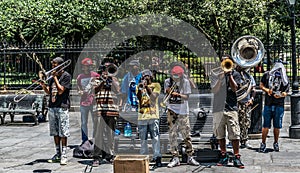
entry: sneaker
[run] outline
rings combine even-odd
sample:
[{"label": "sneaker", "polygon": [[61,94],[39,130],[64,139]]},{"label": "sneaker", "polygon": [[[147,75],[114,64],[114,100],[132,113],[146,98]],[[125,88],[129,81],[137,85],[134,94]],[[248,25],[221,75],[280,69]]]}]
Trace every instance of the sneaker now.
[{"label": "sneaker", "polygon": [[262,143],[260,145],[259,152],[264,152],[262,153],[266,152],[266,144]]},{"label": "sneaker", "polygon": [[187,164],[197,166],[201,165],[194,159],[194,158],[189,156],[187,163]]},{"label": "sneaker", "polygon": [[176,167],[174,166],[179,166],[180,164],[179,158],[177,157],[173,157],[169,164],[166,166],[169,168]]},{"label": "sneaker", "polygon": [[222,153],[220,157],[220,159],[218,163],[217,162],[217,166],[227,166],[228,165],[228,161],[229,159],[227,153]]},{"label": "sneaker", "polygon": [[252,147],[250,144],[246,143],[242,143],[240,146],[241,149],[248,148],[246,149],[251,149]]},{"label": "sneaker", "polygon": [[62,156],[60,161],[60,165],[67,165],[68,159],[67,161],[67,156]]},{"label": "sneaker", "polygon": [[240,157],[242,157],[238,154],[239,155],[235,155],[233,162],[235,167],[242,169],[244,168],[244,164],[241,162]]},{"label": "sneaker", "polygon": [[60,154],[55,154],[52,158],[48,160],[48,163],[56,163],[60,162],[61,158]]},{"label": "sneaker", "polygon": [[99,159],[94,159],[92,162],[92,167],[98,167],[100,164]]},{"label": "sneaker", "polygon": [[274,151],[279,152],[279,144],[278,143],[274,143],[273,145]]}]

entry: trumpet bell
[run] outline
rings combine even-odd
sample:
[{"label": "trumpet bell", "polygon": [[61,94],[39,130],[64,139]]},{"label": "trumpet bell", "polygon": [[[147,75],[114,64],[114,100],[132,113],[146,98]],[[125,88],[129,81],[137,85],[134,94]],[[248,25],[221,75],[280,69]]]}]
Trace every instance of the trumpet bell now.
[{"label": "trumpet bell", "polygon": [[236,64],[243,68],[250,68],[256,66],[262,59],[264,57],[265,51],[263,43],[257,38],[255,36],[247,35],[239,38],[235,41],[231,49],[231,55],[233,59]]},{"label": "trumpet bell", "polygon": [[232,60],[228,59],[224,59],[226,60],[222,61],[221,66],[222,70],[226,73],[227,72],[232,71],[233,67],[234,69],[234,64]]},{"label": "trumpet bell", "polygon": [[111,64],[107,66],[106,69],[106,70],[108,74],[108,76],[111,76],[112,77],[117,75],[118,71],[118,67],[114,64]]}]

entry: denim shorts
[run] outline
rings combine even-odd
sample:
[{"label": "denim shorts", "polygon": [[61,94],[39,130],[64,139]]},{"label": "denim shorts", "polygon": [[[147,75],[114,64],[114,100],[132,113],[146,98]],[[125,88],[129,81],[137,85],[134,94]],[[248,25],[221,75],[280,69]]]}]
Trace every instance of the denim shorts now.
[{"label": "denim shorts", "polygon": [[48,114],[49,120],[50,136],[68,137],[70,136],[69,127],[69,116],[68,109],[58,108],[49,108]]},{"label": "denim shorts", "polygon": [[282,127],[282,121],[284,114],[284,107],[282,106],[264,106],[263,117],[263,127],[266,128],[271,128],[271,122],[273,119],[273,127],[281,129]]}]

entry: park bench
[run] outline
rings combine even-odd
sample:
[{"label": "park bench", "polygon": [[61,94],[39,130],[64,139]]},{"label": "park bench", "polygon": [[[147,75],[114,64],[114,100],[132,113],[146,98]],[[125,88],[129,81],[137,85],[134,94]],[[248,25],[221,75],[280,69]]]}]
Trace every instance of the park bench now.
[{"label": "park bench", "polygon": [[[29,94],[24,97],[21,101],[17,102],[13,101],[16,95],[14,94],[3,94],[1,95],[0,96],[0,114],[1,124],[4,124],[6,115],[10,115],[11,121],[12,122],[14,122],[14,116],[17,115],[24,115],[29,114],[32,116],[23,116],[23,121],[25,121],[29,122],[33,121],[36,126],[39,122],[47,120],[46,119],[46,114],[47,108],[46,110],[45,100],[46,98],[44,94]],[[22,94],[17,97],[22,97],[23,95]]]}]

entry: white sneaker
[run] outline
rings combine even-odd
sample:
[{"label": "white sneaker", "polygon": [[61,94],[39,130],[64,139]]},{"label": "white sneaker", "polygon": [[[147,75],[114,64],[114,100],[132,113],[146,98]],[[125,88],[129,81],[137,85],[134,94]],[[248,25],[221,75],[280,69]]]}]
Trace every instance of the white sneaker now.
[{"label": "white sneaker", "polygon": [[67,156],[62,156],[64,155],[61,156],[60,165],[67,165],[68,159],[67,161]]},{"label": "white sneaker", "polygon": [[176,167],[174,166],[179,166],[180,164],[179,158],[177,157],[173,157],[169,164],[166,166],[169,168]]},{"label": "white sneaker", "polygon": [[188,159],[187,164],[197,166],[201,165],[194,159],[194,158],[189,156]]}]

